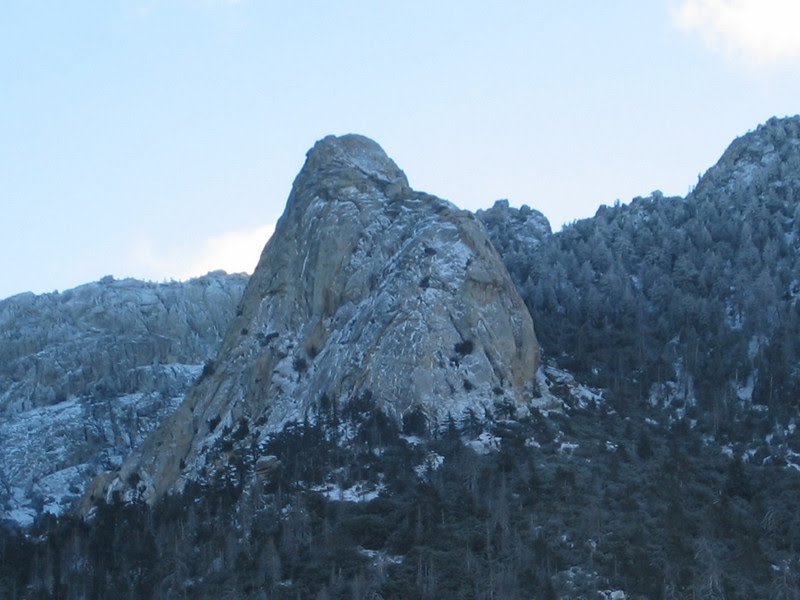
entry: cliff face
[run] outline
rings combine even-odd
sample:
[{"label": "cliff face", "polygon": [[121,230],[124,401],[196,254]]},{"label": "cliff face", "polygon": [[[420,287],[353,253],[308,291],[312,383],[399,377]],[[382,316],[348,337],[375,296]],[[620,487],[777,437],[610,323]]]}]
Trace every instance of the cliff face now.
[{"label": "cliff face", "polygon": [[166,491],[177,489],[219,459],[210,449],[215,441],[245,423],[250,434],[259,439],[330,404],[345,405],[353,399],[367,397],[398,423],[412,417],[433,429],[471,409],[479,414],[499,402],[525,410],[532,397],[539,352],[530,316],[478,219],[445,201],[410,189],[405,175],[375,142],[358,135],[325,138],[314,146],[294,184],[284,212],[245,291],[239,312],[228,332],[212,372],[198,382],[181,406],[124,466],[118,475],[96,484],[95,495],[127,490],[127,480],[140,481],[138,490],[152,501]]},{"label": "cliff face", "polygon": [[109,278],[60,293],[19,295],[0,301],[0,515],[24,524],[43,511],[58,513],[68,507],[97,473],[117,466],[182,400],[184,393],[201,373],[204,363],[215,354],[234,315],[248,278],[243,275],[226,275],[220,272],[183,283],[158,284]]},{"label": "cliff face", "polygon": [[138,392],[165,391],[175,384],[184,385],[171,379],[174,374],[161,368],[165,364],[200,364],[214,355],[233,316],[247,280],[245,275],[227,275],[220,271],[185,283],[155,284],[130,279],[120,280],[108,278],[59,293],[38,295],[22,294],[0,301],[0,414],[9,415],[39,407],[53,405],[72,397],[95,393],[107,396]]}]

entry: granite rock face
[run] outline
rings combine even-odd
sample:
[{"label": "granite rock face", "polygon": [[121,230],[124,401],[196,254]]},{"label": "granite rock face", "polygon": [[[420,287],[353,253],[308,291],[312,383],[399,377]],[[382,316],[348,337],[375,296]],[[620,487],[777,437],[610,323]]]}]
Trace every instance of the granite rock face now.
[{"label": "granite rock face", "polygon": [[211,449],[215,440],[246,422],[250,436],[262,439],[292,421],[300,421],[328,403],[343,406],[355,398],[368,398],[400,424],[411,415],[423,419],[431,430],[442,425],[450,414],[457,419],[470,409],[480,414],[501,402],[525,412],[535,394],[535,377],[540,353],[529,314],[481,223],[475,216],[433,196],[411,190],[405,175],[376,143],[359,135],[321,139],[308,153],[306,163],[296,179],[284,213],[265,248],[212,370],[195,385],[183,403],[123,466],[120,473],[95,482],[94,497],[129,491],[128,479],[138,481],[137,492],[152,501],[220,464]]},{"label": "granite rock face", "polygon": [[215,355],[235,313],[248,277],[217,272],[183,283],[154,284],[130,279],[117,281],[110,277],[63,292],[39,295],[22,294],[0,301],[0,517],[26,524],[43,511],[62,513],[98,472],[114,468],[182,401],[184,394],[201,373],[205,362]]},{"label": "granite rock face", "polygon": [[168,391],[173,384],[171,372],[164,372],[162,366],[168,364],[201,364],[215,354],[233,316],[248,277],[216,272],[184,283],[154,284],[131,279],[115,280],[110,277],[63,292],[39,295],[22,294],[0,301],[0,414],[8,415],[58,403],[72,397],[95,393],[107,396],[139,392]]}]

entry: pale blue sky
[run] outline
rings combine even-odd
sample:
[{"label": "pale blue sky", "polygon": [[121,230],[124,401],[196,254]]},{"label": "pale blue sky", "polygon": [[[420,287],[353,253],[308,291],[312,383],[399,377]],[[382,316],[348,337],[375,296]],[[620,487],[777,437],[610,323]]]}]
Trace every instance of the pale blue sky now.
[{"label": "pale blue sky", "polygon": [[109,274],[156,279],[180,278],[219,266],[231,270],[253,268],[271,227],[280,215],[293,180],[313,142],[329,133],[360,132],[378,141],[407,174],[412,186],[475,210],[502,198],[542,210],[556,229],[564,222],[593,215],[599,205],[659,190],[683,196],[732,140],[771,116],[800,113],[800,51],[793,33],[782,36],[781,26],[797,22],[794,0],[425,1],[317,1],[295,2],[199,0],[7,0],[0,8],[0,201],[2,208],[0,298],[23,291],[59,291]]}]

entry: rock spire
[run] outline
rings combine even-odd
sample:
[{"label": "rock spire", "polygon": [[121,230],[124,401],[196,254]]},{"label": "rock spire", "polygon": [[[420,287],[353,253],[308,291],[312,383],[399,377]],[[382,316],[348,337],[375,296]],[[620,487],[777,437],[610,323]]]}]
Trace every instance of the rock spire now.
[{"label": "rock spire", "polygon": [[125,492],[132,480],[150,501],[223,464],[214,442],[247,426],[248,435],[261,439],[290,422],[313,417],[323,404],[343,406],[355,399],[367,398],[401,425],[412,414],[434,429],[472,409],[480,416],[500,403],[524,411],[532,397],[540,353],[531,318],[480,222],[471,214],[433,196],[411,190],[404,174],[374,141],[356,134],[321,139],[308,153],[274,234],[264,249],[213,367],[209,367],[181,406],[124,465],[120,473],[96,482],[95,495]]}]

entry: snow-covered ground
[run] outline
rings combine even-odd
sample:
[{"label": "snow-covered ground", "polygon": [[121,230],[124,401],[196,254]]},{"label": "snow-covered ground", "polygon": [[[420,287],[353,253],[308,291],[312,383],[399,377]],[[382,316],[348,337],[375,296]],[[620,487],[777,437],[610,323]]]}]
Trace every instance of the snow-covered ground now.
[{"label": "snow-covered ground", "polygon": [[[0,423],[0,518],[13,521],[22,526],[29,526],[38,514],[46,512],[60,516],[83,494],[93,477],[101,472],[116,468],[133,448],[137,447],[165,416],[176,409],[183,397],[163,398],[159,395],[139,393],[104,400],[73,398],[52,406],[39,407],[4,418]],[[194,379],[202,367],[198,365],[184,365],[188,376]]]}]

